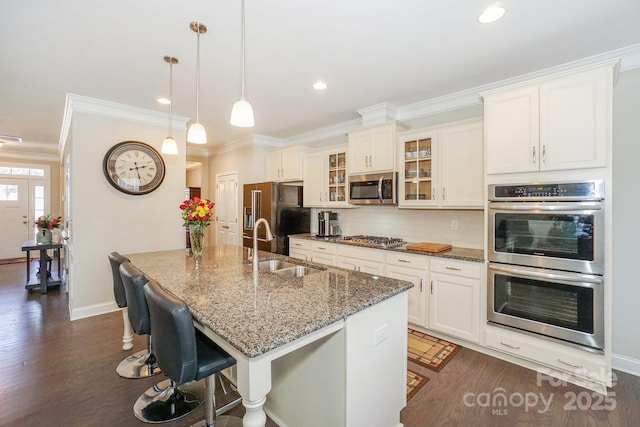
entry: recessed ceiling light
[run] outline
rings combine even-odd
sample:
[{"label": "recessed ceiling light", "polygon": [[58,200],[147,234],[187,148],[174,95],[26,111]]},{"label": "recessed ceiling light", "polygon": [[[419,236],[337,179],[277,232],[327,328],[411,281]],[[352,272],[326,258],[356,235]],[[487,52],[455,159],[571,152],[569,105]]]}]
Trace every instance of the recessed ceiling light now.
[{"label": "recessed ceiling light", "polygon": [[504,7],[498,6],[491,6],[484,11],[478,18],[478,22],[485,24],[486,23],[491,23],[496,21],[500,19],[504,15],[506,11]]},{"label": "recessed ceiling light", "polygon": [[170,105],[171,103],[170,99],[169,99],[165,97],[158,97],[157,100],[158,103],[165,105]]},{"label": "recessed ceiling light", "polygon": [[327,84],[326,83],[322,81],[319,81],[315,83],[314,82],[313,87],[314,89],[319,91],[324,90],[327,88]]}]

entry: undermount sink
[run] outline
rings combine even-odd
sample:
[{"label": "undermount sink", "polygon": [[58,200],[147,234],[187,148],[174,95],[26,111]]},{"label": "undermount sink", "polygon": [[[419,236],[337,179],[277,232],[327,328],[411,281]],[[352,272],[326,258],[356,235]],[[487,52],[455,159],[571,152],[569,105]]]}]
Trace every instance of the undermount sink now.
[{"label": "undermount sink", "polygon": [[258,267],[259,271],[269,272],[287,277],[302,277],[308,274],[320,271],[322,271],[321,269],[300,265],[277,259],[270,260],[258,261]]},{"label": "undermount sink", "polygon": [[262,261],[259,261],[258,266],[259,271],[263,271],[276,272],[274,271],[297,266],[295,264],[280,260],[266,260]]},{"label": "undermount sink", "polygon": [[282,276],[289,277],[302,277],[310,273],[321,271],[320,269],[312,268],[298,265],[294,267],[284,268],[272,272]]}]

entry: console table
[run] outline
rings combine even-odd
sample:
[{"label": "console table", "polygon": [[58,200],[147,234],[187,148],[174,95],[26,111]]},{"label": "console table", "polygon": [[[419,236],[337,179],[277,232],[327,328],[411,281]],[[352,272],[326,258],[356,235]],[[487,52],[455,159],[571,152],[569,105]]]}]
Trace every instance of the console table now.
[{"label": "console table", "polygon": [[[39,288],[42,294],[47,293],[48,287],[58,286],[61,284],[60,273],[60,257],[59,250],[64,246],[60,243],[39,243],[35,240],[29,240],[24,242],[21,249],[26,252],[27,275],[25,288],[31,292],[34,288]],[[39,267],[40,275],[39,279],[35,274],[32,279],[30,268],[30,252],[36,250],[40,252]],[[48,257],[47,250],[54,250],[54,255],[57,259],[57,274],[54,278],[53,272],[49,278],[47,266]]]}]

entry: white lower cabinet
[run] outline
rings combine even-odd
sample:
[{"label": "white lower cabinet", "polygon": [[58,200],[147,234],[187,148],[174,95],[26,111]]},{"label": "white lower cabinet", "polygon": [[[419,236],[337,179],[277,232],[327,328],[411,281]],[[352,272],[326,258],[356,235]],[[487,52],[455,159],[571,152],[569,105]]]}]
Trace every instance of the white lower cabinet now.
[{"label": "white lower cabinet", "polygon": [[289,256],[293,258],[299,259],[305,261],[309,261],[311,257],[310,252],[310,242],[305,239],[289,238]]},{"label": "white lower cabinet", "polygon": [[[564,345],[513,331],[488,325],[485,332],[486,345],[497,350],[549,366],[548,374],[557,376],[556,370],[567,373],[588,381],[611,386],[610,379],[610,371],[603,355],[588,353],[582,350],[568,347]],[[539,372],[545,373],[544,369]]]},{"label": "white lower cabinet", "polygon": [[343,268],[375,275],[384,275],[385,271],[385,258],[384,251],[343,245],[338,245],[337,252],[337,261],[336,266]]},{"label": "white lower cabinet", "polygon": [[470,262],[439,259],[431,259],[430,286],[430,315],[429,324],[431,329],[472,342],[479,342],[480,310],[481,264]]},{"label": "white lower cabinet", "polygon": [[334,266],[336,265],[336,249],[337,244],[324,242],[311,241],[309,242],[310,248],[310,261],[324,264]]},{"label": "white lower cabinet", "polygon": [[385,276],[395,279],[408,281],[413,283],[415,286],[408,291],[408,322],[412,324],[424,327],[428,326],[427,308],[429,295],[426,291],[429,273],[428,268],[429,261],[427,256],[405,254],[393,252],[388,252],[386,256]]}]

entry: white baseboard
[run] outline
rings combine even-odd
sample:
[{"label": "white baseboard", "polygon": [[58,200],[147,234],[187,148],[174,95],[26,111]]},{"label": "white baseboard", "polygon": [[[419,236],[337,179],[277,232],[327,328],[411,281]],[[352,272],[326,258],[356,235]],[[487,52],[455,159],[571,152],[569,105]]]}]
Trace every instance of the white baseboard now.
[{"label": "white baseboard", "polygon": [[107,303],[104,303],[75,308],[70,308],[70,320],[72,321],[99,315],[104,314],[115,311],[120,310],[120,309],[115,302],[111,302]]},{"label": "white baseboard", "polygon": [[626,356],[616,354],[612,354],[612,367],[617,370],[631,374],[636,376],[640,376],[640,360],[636,359]]}]

